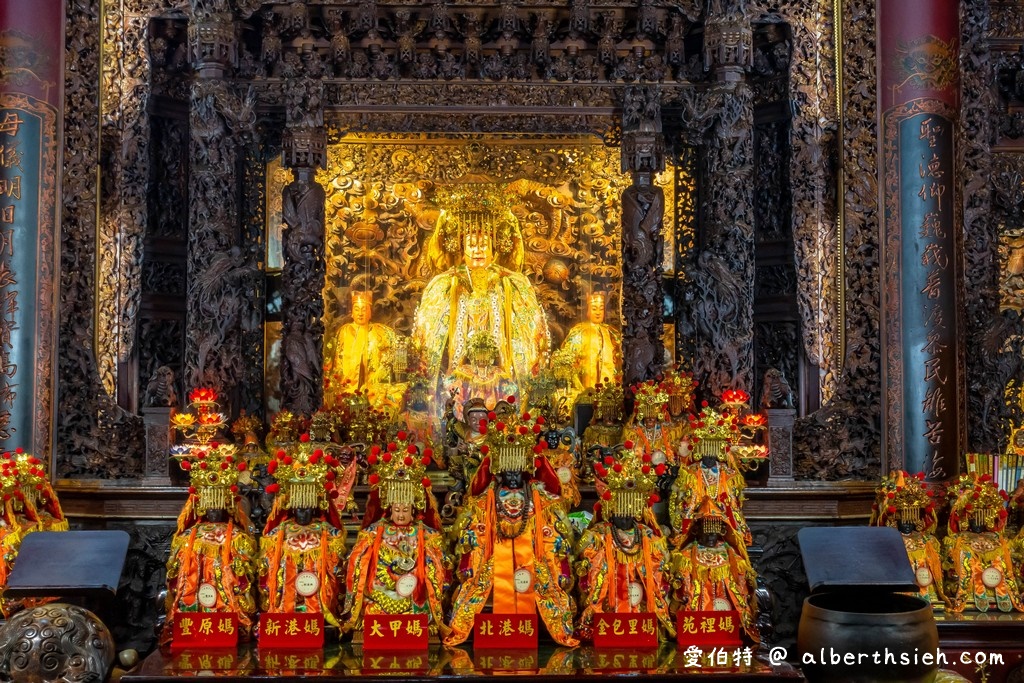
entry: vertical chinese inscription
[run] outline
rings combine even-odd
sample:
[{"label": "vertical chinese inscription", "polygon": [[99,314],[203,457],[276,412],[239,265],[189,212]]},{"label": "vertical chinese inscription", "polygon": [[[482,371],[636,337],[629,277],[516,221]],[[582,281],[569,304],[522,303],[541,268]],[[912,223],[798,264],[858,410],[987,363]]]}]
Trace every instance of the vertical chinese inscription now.
[{"label": "vertical chinese inscription", "polygon": [[15,428],[11,423],[12,411],[17,394],[14,379],[18,367],[13,357],[13,345],[18,307],[17,279],[14,271],[15,244],[14,235],[16,222],[24,208],[21,204],[23,175],[24,171],[20,134],[25,121],[17,109],[2,109],[0,113],[0,440],[10,439]]}]

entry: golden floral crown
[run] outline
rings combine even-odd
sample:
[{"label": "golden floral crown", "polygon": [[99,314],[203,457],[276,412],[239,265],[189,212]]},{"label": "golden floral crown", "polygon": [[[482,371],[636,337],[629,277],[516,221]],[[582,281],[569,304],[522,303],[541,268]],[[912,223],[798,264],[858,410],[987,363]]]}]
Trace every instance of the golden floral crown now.
[{"label": "golden floral crown", "polygon": [[298,443],[288,449],[278,449],[267,466],[267,471],[276,481],[266,487],[267,493],[276,494],[280,492],[286,496],[286,505],[289,509],[308,508],[328,509],[329,502],[324,494],[334,489],[334,481],[338,476],[337,470],[341,465],[336,457],[310,441],[309,433],[303,433],[299,438]]},{"label": "golden floral crown", "polygon": [[[23,502],[26,498],[25,493],[26,478],[22,471],[22,467],[17,457],[23,453],[20,448],[13,453],[8,451],[0,455],[0,496],[5,503],[12,500]],[[40,477],[45,477],[45,472],[40,472]]]},{"label": "golden floral crown", "polygon": [[[438,228],[446,231],[443,247],[448,253],[462,250],[461,238],[468,234],[476,232],[488,232],[495,241],[493,245],[496,251],[506,252],[512,249],[511,229],[515,224],[515,218],[511,211],[514,199],[501,184],[492,182],[470,182],[438,187],[433,198],[443,212],[438,221]],[[448,239],[453,236],[461,241],[450,245]],[[447,220],[442,226],[442,220],[446,216]]]},{"label": "golden floral crown", "polygon": [[595,388],[594,401],[594,406],[595,416],[599,418],[611,417],[614,421],[621,419],[623,409],[624,391],[620,384],[608,381],[608,382],[599,383]]},{"label": "golden floral crown", "polygon": [[693,409],[694,399],[694,392],[698,385],[691,372],[687,372],[677,366],[665,374],[663,385],[668,393],[668,400],[674,414]]},{"label": "golden floral crown", "polygon": [[607,484],[607,489],[602,494],[604,512],[609,516],[617,515],[641,518],[645,509],[660,500],[658,493],[652,493],[657,486],[658,477],[666,472],[665,464],[652,464],[650,454],[645,453],[639,454],[633,450],[634,444],[628,440],[623,444],[615,447],[612,452],[594,464],[595,475]]},{"label": "golden floral crown", "polygon": [[1005,503],[1008,497],[1005,491],[999,490],[989,474],[979,476],[972,474],[963,474],[950,488],[950,495],[953,499],[949,521],[949,532],[954,533],[966,530],[970,521],[975,521],[988,531],[1001,531],[1006,524],[1007,514]]},{"label": "golden floral crown", "polygon": [[301,417],[287,410],[282,410],[276,414],[271,422],[271,425],[266,438],[266,442],[268,446],[279,444],[287,444],[295,441],[301,431],[301,425],[302,421]]},{"label": "golden floral crown", "polygon": [[422,510],[426,508],[426,496],[432,485],[431,479],[425,476],[426,468],[430,464],[433,453],[429,447],[422,450],[414,442],[415,434],[402,430],[383,448],[377,445],[373,446],[367,461],[373,470],[368,479],[371,486],[378,489],[381,505],[385,509],[394,504],[411,504],[415,509]]},{"label": "golden floral crown", "polygon": [[689,417],[690,429],[690,442],[694,461],[706,456],[711,456],[721,459],[727,458],[727,449],[740,435],[739,421],[736,415],[730,412],[721,412],[709,406],[707,401],[703,401],[700,413]]},{"label": "golden floral crown", "polygon": [[918,530],[933,530],[936,522],[935,513],[934,493],[923,480],[924,472],[913,475],[899,469],[884,477],[876,491],[876,501],[872,506],[872,525],[896,527],[901,521],[912,521]]},{"label": "golden floral crown", "polygon": [[479,451],[484,455],[490,457],[490,469],[492,473],[510,471],[533,472],[536,466],[534,456],[543,452],[544,448],[538,442],[546,420],[542,415],[534,415],[527,411],[520,414],[514,409],[516,397],[510,396],[504,401],[500,401],[493,411],[489,411],[486,425],[481,420],[481,430],[485,437],[485,442]]},{"label": "golden floral crown", "polygon": [[197,497],[197,512],[201,515],[208,510],[219,509],[229,509],[235,501],[235,496],[238,492],[237,483],[240,475],[249,466],[245,459],[239,456],[237,448],[233,445],[213,442],[209,444],[197,445],[174,454],[182,469],[188,472],[190,477],[189,493]]},{"label": "golden floral crown", "polygon": [[665,419],[665,407],[669,400],[669,395],[663,383],[653,380],[648,380],[632,387],[635,398],[634,413],[638,418],[655,417]]}]

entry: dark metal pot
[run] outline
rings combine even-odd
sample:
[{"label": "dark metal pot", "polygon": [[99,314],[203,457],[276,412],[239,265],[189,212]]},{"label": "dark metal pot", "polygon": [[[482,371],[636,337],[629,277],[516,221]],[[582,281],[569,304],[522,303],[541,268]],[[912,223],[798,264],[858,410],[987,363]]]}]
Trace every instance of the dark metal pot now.
[{"label": "dark metal pot", "polygon": [[900,594],[859,592],[824,593],[810,596],[805,600],[799,625],[797,644],[802,668],[808,680],[813,683],[861,683],[874,682],[929,683],[934,680],[939,667],[937,630],[931,605],[919,598]]}]

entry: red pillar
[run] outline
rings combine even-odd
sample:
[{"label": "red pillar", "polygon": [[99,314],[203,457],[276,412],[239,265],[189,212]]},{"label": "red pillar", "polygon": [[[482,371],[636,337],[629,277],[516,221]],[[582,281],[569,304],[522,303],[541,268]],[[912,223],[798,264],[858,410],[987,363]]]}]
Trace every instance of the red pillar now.
[{"label": "red pillar", "polygon": [[964,356],[960,341],[962,289],[962,213],[954,143],[959,110],[959,3],[946,0],[877,0],[877,69],[878,73],[880,242],[882,255],[883,441],[883,470],[924,471],[931,481],[955,478],[966,441],[964,394]]}]

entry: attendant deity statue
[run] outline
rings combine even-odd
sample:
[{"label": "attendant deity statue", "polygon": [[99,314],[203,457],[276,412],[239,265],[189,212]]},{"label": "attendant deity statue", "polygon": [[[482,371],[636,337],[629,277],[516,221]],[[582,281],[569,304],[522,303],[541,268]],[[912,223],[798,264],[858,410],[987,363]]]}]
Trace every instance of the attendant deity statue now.
[{"label": "attendant deity statue", "polygon": [[[531,281],[520,272],[525,254],[517,220],[510,210],[510,200],[497,184],[488,183],[463,183],[451,190],[438,194],[442,209],[427,247],[428,264],[437,274],[427,284],[416,312],[413,327],[414,344],[422,351],[427,377],[439,379],[443,391],[438,395],[447,395],[447,389],[461,386],[465,376],[472,374],[471,342],[478,347],[488,337],[487,346],[497,347],[497,369],[489,372],[489,383],[505,380],[518,384],[539,370],[550,344],[546,318]],[[459,397],[464,401],[476,393]]]},{"label": "attendant deity statue", "polygon": [[719,507],[706,497],[696,512],[694,522],[683,537],[679,550],[673,552],[673,572],[675,588],[675,600],[680,611],[738,611],[743,631],[752,642],[760,642],[757,627],[756,574],[748,558],[745,541],[734,530],[730,521],[720,514]]},{"label": "attendant deity statue", "polygon": [[547,425],[538,443],[541,447],[539,455],[548,462],[559,480],[563,510],[568,514],[579,505],[582,499],[580,490],[578,469],[581,462],[580,439],[572,427],[558,427],[554,425]]},{"label": "attendant deity statue", "polygon": [[21,495],[14,499],[15,509],[20,508],[26,524],[30,524],[30,518],[35,517],[34,531],[66,531],[69,527],[68,521],[63,512],[56,493],[50,482],[50,478],[42,461],[18,447],[11,456],[17,462]]},{"label": "attendant deity statue", "polygon": [[582,391],[595,387],[600,383],[621,384],[622,345],[620,332],[604,322],[605,316],[606,295],[602,292],[592,292],[587,299],[587,321],[578,323],[570,329],[557,355],[564,357],[564,361],[571,369],[571,394],[567,403],[571,405]]},{"label": "attendant deity statue", "polygon": [[16,453],[4,452],[0,457],[0,614],[7,618],[23,606],[22,600],[11,600],[3,597],[3,590],[16,560],[21,542],[25,535],[38,530],[39,516],[31,498],[25,496],[25,484]]},{"label": "attendant deity statue", "polygon": [[950,604],[943,586],[943,574],[940,543],[934,535],[937,523],[933,493],[923,481],[923,473],[914,476],[902,471],[895,471],[885,477],[876,492],[876,501],[873,505],[871,525],[895,527],[901,533],[921,596],[937,609],[943,609]]},{"label": "attendant deity statue", "polygon": [[989,475],[978,476],[965,474],[949,489],[952,500],[947,534],[943,541],[944,560],[943,565],[950,578],[947,593],[951,602],[950,611],[959,612],[968,607],[984,613],[993,607],[1002,612],[1024,611],[1016,572],[1011,556],[1011,545],[1003,532],[1006,523],[1005,492],[999,491]]},{"label": "attendant deity statue", "polygon": [[194,447],[188,454],[180,457],[180,465],[190,476],[189,496],[179,517],[167,564],[167,586],[166,611],[170,625],[176,615],[187,613],[217,613],[234,612],[238,615],[240,636],[244,641],[252,635],[256,617],[255,585],[257,545],[254,526],[247,515],[238,492],[239,475],[247,470],[248,464],[233,445],[211,443]]},{"label": "attendant deity statue", "polygon": [[583,433],[582,440],[582,451],[587,454],[586,464],[581,467],[580,475],[586,481],[593,481],[593,471],[589,462],[592,453],[608,448],[623,442],[623,426],[622,422],[624,393],[621,385],[609,383],[600,383],[593,391],[587,392],[587,396],[593,403],[593,417]]},{"label": "attendant deity statue", "polygon": [[428,449],[421,450],[414,442],[416,436],[403,430],[384,449],[374,446],[368,459],[372,472],[369,478],[371,489],[363,521],[364,528],[359,532],[348,559],[347,569],[344,631],[357,631],[363,628],[364,616],[368,614],[427,614],[430,635],[447,635],[447,628],[443,622],[442,606],[448,583],[448,570],[445,554],[445,542],[431,488],[431,481],[424,473],[433,453]]},{"label": "attendant deity statue", "polygon": [[538,443],[544,422],[544,417],[505,411],[500,403],[486,427],[487,440],[481,449],[485,455],[454,527],[456,572],[459,583],[452,600],[451,633],[443,640],[448,647],[464,642],[473,630],[475,616],[489,606],[494,614],[539,614],[552,638],[561,645],[573,646],[579,643],[574,634],[575,602],[571,593],[573,581],[571,565],[573,539],[571,526],[559,503],[559,482],[546,461],[535,457],[542,448]]},{"label": "attendant deity statue", "polygon": [[499,400],[507,396],[520,394],[517,385],[503,370],[499,363],[499,349],[493,338],[485,332],[476,332],[469,338],[467,361],[455,369],[445,385],[449,393],[456,391],[455,395],[482,401],[487,408],[495,406]]},{"label": "attendant deity statue", "polygon": [[746,483],[741,473],[731,462],[729,452],[730,444],[740,438],[740,428],[736,415],[727,411],[720,412],[705,403],[699,415],[691,416],[689,441],[691,461],[680,469],[671,488],[669,503],[669,519],[673,534],[673,545],[678,548],[685,538],[689,536],[700,505],[704,503],[713,506],[719,516],[726,520],[730,528],[742,542],[734,547],[736,551],[746,556],[746,547],[753,540],[742,510]]},{"label": "attendant deity statue", "polygon": [[694,401],[694,392],[698,385],[692,374],[678,366],[666,372],[663,384],[668,395],[668,408],[672,421],[678,424],[688,422],[688,416],[696,412]]},{"label": "attendant deity statue", "polygon": [[301,434],[298,444],[287,450],[279,449],[268,465],[268,472],[277,480],[266,489],[277,495],[261,539],[258,562],[260,607],[263,613],[307,612],[323,614],[327,625],[339,628],[338,602],[344,574],[345,534],[341,516],[348,503],[357,470],[354,463],[344,464],[332,455],[310,444],[309,434]]},{"label": "attendant deity statue", "polygon": [[670,583],[669,550],[651,508],[658,499],[656,466],[651,464],[649,456],[619,446],[616,453],[593,465],[598,479],[603,483],[598,520],[583,533],[576,550],[576,570],[582,606],[577,632],[583,640],[592,640],[594,616],[603,613],[618,614],[644,612],[655,614],[661,624],[660,633],[662,639],[675,637],[675,627],[669,607]]},{"label": "attendant deity statue", "polygon": [[325,352],[326,360],[324,369],[326,405],[334,405],[341,393],[358,391],[366,395],[373,406],[395,409],[400,405],[406,384],[396,382],[395,364],[397,352],[401,345],[397,333],[386,325],[372,322],[372,293],[368,291],[352,291],[351,296],[352,321],[341,326],[335,336],[328,341]]},{"label": "attendant deity statue", "polygon": [[635,395],[634,414],[623,430],[623,437],[633,442],[636,449],[651,456],[653,464],[664,464],[673,469],[678,463],[685,447],[683,443],[681,431],[672,424],[667,408],[669,396],[662,384],[651,379],[631,388]]}]

